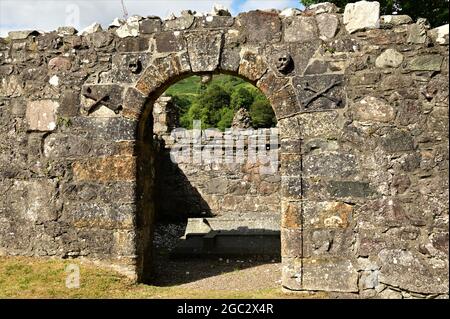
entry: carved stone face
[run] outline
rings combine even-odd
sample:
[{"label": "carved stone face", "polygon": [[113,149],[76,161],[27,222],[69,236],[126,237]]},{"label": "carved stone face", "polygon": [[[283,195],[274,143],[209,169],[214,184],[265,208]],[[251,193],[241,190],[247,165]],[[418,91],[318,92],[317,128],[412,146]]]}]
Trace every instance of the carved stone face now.
[{"label": "carved stone face", "polygon": [[277,70],[281,73],[286,74],[290,73],[293,69],[293,61],[291,57],[288,53],[280,53],[276,58],[276,63],[275,63]]},{"label": "carved stone face", "polygon": [[128,66],[131,72],[135,74],[139,74],[140,73],[142,69],[142,65],[140,60],[138,58],[134,58],[129,61],[129,65]]}]

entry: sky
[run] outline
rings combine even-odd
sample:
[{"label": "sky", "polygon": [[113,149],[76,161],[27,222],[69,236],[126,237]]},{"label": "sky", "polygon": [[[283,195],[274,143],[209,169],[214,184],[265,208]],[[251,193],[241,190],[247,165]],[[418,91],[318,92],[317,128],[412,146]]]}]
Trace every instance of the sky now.
[{"label": "sky", "polygon": [[[0,0],[0,36],[5,37],[9,31],[18,30],[29,30],[50,31],[55,30],[60,26],[75,26],[79,31],[96,21],[106,27],[117,17],[123,17],[123,12],[120,0]],[[221,4],[228,8],[234,16],[241,12],[257,9],[267,9],[271,8],[282,9],[293,7],[302,8],[299,0],[124,0],[129,16],[134,15],[146,16],[153,15],[159,16],[163,19],[173,13],[177,16],[181,10],[189,9],[199,12],[210,12],[214,4]]]}]

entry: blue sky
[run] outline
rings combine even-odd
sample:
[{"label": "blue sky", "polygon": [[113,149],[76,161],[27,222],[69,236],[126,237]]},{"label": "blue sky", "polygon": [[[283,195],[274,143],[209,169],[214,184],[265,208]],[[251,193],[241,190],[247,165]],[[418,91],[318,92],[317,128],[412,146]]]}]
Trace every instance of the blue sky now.
[{"label": "blue sky", "polygon": [[[6,36],[8,31],[33,29],[47,31],[55,30],[58,26],[71,25],[80,30],[96,21],[106,26],[116,17],[121,17],[123,13],[120,0],[0,0],[0,36]],[[250,10],[271,8],[282,9],[290,7],[303,7],[298,0],[124,0],[125,4],[130,15],[137,14],[142,16],[155,15],[165,19],[171,12],[177,14],[182,10],[189,9],[201,12],[210,12],[215,3],[223,5],[230,9],[233,15]]]}]

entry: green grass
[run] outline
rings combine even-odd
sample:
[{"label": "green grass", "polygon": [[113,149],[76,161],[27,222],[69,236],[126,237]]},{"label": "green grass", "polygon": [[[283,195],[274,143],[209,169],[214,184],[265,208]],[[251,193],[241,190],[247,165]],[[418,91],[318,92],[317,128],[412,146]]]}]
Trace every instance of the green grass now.
[{"label": "green grass", "polygon": [[[159,287],[141,284],[133,284],[126,278],[113,271],[103,269],[89,263],[75,260],[67,260],[21,257],[0,257],[0,298],[151,298],[164,298],[199,299],[210,298],[231,299],[254,298],[297,298],[302,296],[283,293],[280,288],[248,291],[200,290],[181,288],[177,286],[167,287]],[[80,265],[80,288],[74,289],[65,288],[66,274],[65,269],[70,262]]]}]

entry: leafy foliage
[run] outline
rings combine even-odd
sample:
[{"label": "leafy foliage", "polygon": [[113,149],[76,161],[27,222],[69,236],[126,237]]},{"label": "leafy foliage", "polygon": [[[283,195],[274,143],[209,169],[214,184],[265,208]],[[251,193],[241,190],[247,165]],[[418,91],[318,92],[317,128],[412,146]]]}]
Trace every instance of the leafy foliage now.
[{"label": "leafy foliage", "polygon": [[225,75],[216,75],[208,85],[201,84],[200,78],[196,76],[191,77],[181,81],[170,87],[165,94],[172,96],[174,103],[179,107],[180,121],[180,125],[185,128],[192,128],[193,120],[202,120],[202,128],[216,127],[222,130],[231,127],[235,112],[241,108],[245,108],[249,111],[253,124],[254,128],[269,127],[276,125],[275,115],[269,102],[266,98],[257,88],[241,79],[236,77]]},{"label": "leafy foliage", "polygon": [[[392,14],[396,12],[399,14],[405,14],[411,16],[415,21],[419,18],[426,18],[434,28],[435,27],[449,23],[449,0],[377,0],[380,4],[382,14]],[[328,0],[341,8],[345,8],[345,4],[356,2],[355,0]],[[324,0],[300,0],[306,6],[322,2]]]}]

